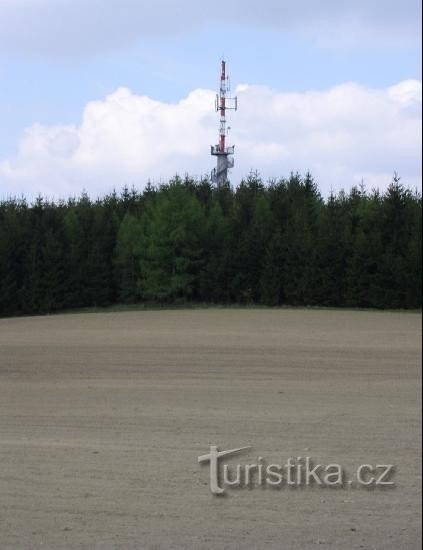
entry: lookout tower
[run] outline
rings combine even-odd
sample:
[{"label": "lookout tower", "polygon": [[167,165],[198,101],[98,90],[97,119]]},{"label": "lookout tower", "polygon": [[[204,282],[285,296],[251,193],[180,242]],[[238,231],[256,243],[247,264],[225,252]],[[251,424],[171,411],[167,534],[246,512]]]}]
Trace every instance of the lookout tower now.
[{"label": "lookout tower", "polygon": [[226,97],[226,93],[230,90],[229,78],[226,74],[226,63],[223,59],[221,62],[220,90],[216,95],[215,106],[216,111],[221,113],[220,114],[219,143],[211,146],[211,155],[217,156],[217,164],[211,173],[211,180],[218,185],[225,184],[228,180],[228,170],[234,166],[234,160],[232,156],[234,153],[234,145],[230,146],[226,145],[227,130],[230,129],[226,127],[226,110],[237,110],[237,97],[231,98]]}]

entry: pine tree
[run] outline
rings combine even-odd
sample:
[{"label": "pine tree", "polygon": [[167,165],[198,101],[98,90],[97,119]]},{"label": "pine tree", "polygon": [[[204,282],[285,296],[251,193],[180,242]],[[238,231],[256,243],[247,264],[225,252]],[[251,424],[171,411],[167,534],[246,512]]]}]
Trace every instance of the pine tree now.
[{"label": "pine tree", "polygon": [[118,230],[115,254],[116,277],[118,286],[118,293],[119,301],[126,303],[134,303],[139,299],[138,288],[138,283],[140,276],[140,265],[142,234],[142,229],[139,220],[127,212],[123,219]]},{"label": "pine tree", "polygon": [[65,248],[65,263],[66,267],[65,274],[65,283],[63,301],[64,307],[71,308],[76,308],[86,305],[84,298],[84,268],[86,259],[84,251],[84,245],[85,241],[83,229],[74,205],[70,204],[65,213],[63,219],[63,228]]},{"label": "pine tree", "polygon": [[160,193],[155,202],[146,210],[142,224],[143,236],[141,243],[141,259],[140,263],[141,273],[139,287],[141,295],[144,299],[165,302],[195,299],[198,294],[199,273],[203,263],[201,243],[202,239],[202,233],[205,223],[204,213],[198,201],[180,182],[176,181],[172,183]]},{"label": "pine tree", "polygon": [[283,304],[286,299],[284,293],[283,281],[284,279],[285,247],[283,241],[283,235],[280,227],[277,227],[272,236],[266,248],[263,268],[260,280],[260,301],[265,304],[271,306],[275,306]]},{"label": "pine tree", "polygon": [[204,234],[203,245],[205,253],[204,258],[204,266],[200,273],[200,300],[207,302],[229,302],[229,289],[228,256],[227,252],[231,249],[231,244],[230,227],[227,219],[224,215],[221,205],[216,196],[212,202],[207,220],[206,230]]},{"label": "pine tree", "polygon": [[62,235],[50,228],[46,232],[42,249],[42,275],[41,282],[42,296],[39,307],[40,312],[50,313],[64,307],[65,275],[65,264],[64,259],[63,240]]}]

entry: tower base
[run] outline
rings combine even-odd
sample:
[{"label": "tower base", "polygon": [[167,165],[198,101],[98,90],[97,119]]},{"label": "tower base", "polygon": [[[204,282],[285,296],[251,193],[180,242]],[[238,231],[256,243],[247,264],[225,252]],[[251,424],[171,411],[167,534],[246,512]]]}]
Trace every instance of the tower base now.
[{"label": "tower base", "polygon": [[211,154],[217,157],[217,164],[216,168],[212,170],[211,174],[211,178],[212,182],[218,185],[226,183],[228,180],[228,170],[234,166],[234,159],[229,155],[233,155],[234,151],[234,147],[226,147],[224,151],[219,150],[219,146],[211,146]]}]

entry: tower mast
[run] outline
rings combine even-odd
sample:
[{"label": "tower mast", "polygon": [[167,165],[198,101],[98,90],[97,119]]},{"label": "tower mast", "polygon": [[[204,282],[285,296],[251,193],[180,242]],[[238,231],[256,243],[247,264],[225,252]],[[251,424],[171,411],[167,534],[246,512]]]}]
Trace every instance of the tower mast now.
[{"label": "tower mast", "polygon": [[219,144],[211,146],[211,155],[217,156],[217,166],[212,170],[211,177],[212,181],[218,185],[222,185],[228,181],[228,170],[234,166],[234,160],[232,156],[234,153],[234,146],[226,146],[226,139],[227,130],[226,125],[226,111],[230,109],[237,110],[237,97],[231,98],[226,98],[226,92],[230,90],[229,83],[229,78],[226,74],[226,62],[222,59],[221,66],[220,87],[219,94],[216,95],[216,101],[215,105],[216,111],[220,112]]}]

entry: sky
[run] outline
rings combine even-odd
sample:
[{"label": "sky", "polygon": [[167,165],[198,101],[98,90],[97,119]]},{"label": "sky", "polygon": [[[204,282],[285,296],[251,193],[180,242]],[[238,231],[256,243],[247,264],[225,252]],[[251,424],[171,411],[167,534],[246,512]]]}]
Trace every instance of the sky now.
[{"label": "sky", "polygon": [[78,195],[84,190],[95,197],[126,185],[141,188],[148,182],[160,183],[177,174],[208,175],[216,162],[210,155],[210,146],[218,141],[218,116],[213,107],[219,80],[219,62],[225,56],[233,94],[238,96],[238,111],[228,113],[229,143],[235,145],[235,166],[229,177],[235,185],[253,169],[266,180],[310,171],[324,194],[364,182],[367,188],[386,188],[396,170],[406,186],[421,188],[421,0],[318,0],[260,0],[228,0],[222,3],[185,0],[0,0],[0,197],[23,194],[31,198],[39,193],[54,198]]}]

